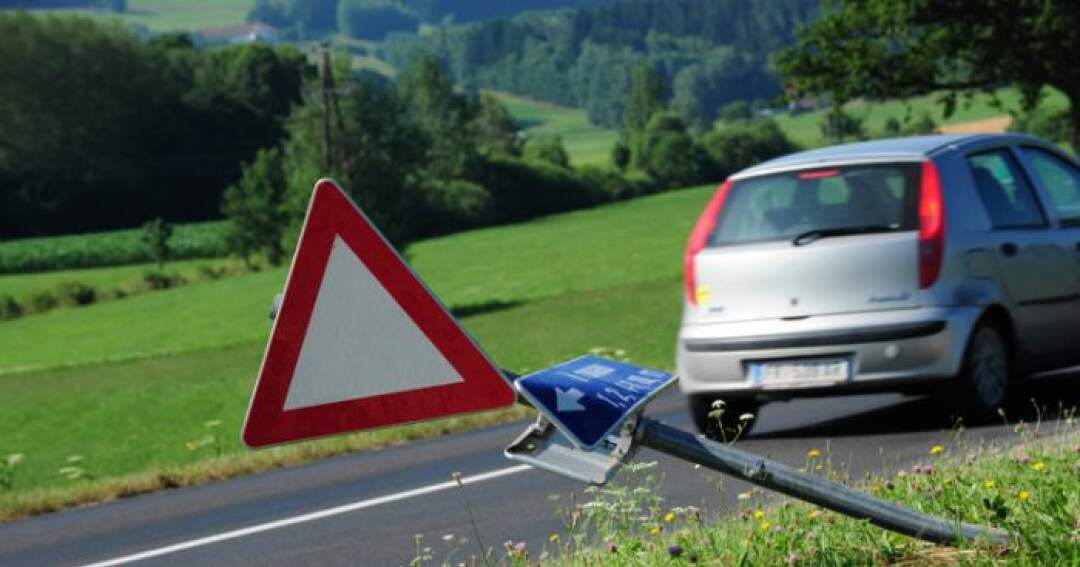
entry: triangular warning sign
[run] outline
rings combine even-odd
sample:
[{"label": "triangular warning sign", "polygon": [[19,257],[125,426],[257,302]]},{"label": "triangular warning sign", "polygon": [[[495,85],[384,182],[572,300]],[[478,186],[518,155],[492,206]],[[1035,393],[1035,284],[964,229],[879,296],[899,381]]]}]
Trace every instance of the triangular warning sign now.
[{"label": "triangular warning sign", "polygon": [[332,180],[317,182],[251,402],[243,432],[244,443],[256,447],[449,416],[513,405],[516,396],[499,371],[363,213]]}]

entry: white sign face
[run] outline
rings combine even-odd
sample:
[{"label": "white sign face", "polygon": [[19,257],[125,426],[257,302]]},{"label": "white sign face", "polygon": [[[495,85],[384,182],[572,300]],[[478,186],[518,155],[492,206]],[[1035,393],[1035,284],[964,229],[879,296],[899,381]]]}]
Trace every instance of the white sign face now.
[{"label": "white sign face", "polygon": [[460,382],[462,378],[340,237],[336,237],[284,408],[288,410]]},{"label": "white sign face", "polygon": [[508,406],[516,402],[516,396],[499,371],[372,224],[333,181],[321,180],[316,186],[243,430],[244,442],[255,447],[412,422]]}]

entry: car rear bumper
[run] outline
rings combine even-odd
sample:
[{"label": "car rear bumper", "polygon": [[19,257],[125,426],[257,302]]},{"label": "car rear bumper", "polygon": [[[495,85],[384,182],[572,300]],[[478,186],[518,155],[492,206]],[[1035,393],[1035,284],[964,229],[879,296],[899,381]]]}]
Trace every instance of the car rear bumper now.
[{"label": "car rear bumper", "polygon": [[[980,313],[979,308],[951,307],[947,308],[922,308],[811,317],[795,321],[773,320],[684,326],[680,332],[677,361],[681,389],[687,393],[715,393],[773,399],[864,391],[900,391],[950,378],[959,372],[969,334]],[[748,368],[749,363],[842,356],[851,362],[849,379],[825,384],[818,382],[796,383],[762,383],[751,378]]]}]

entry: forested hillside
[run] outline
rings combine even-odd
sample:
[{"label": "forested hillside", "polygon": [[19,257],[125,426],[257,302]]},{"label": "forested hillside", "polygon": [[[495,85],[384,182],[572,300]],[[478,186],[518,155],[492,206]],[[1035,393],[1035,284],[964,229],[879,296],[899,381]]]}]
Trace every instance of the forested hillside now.
[{"label": "forested hillside", "polygon": [[380,40],[392,32],[415,32],[421,24],[440,24],[476,22],[512,16],[529,11],[565,8],[589,8],[611,3],[615,0],[257,0],[248,18],[251,21],[261,21],[283,29],[296,38],[309,37],[336,31],[358,39]]},{"label": "forested hillside", "polygon": [[664,77],[671,106],[691,123],[710,123],[719,107],[734,100],[770,99],[780,94],[779,81],[769,64],[770,54],[789,44],[798,25],[814,17],[820,0],[625,0],[596,8],[522,14],[513,18],[466,25],[443,26],[420,35],[393,35],[387,43],[386,56],[401,68],[419,53],[433,53],[445,63],[459,82],[526,95],[565,105],[584,107],[593,122],[607,126],[621,126],[632,67],[643,61],[651,62]]}]

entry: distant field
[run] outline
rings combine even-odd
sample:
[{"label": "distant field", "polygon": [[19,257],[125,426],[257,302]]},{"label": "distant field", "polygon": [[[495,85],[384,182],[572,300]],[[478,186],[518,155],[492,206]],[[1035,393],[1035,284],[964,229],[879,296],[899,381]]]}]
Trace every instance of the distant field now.
[{"label": "distant field", "polygon": [[[850,103],[844,107],[847,112],[864,120],[864,127],[868,134],[874,135],[883,131],[886,121],[893,116],[901,121],[910,108],[911,118],[917,118],[925,111],[939,124],[954,124],[999,117],[1007,113],[1008,109],[1020,109],[1020,94],[1013,89],[1003,89],[997,94],[1005,108],[997,108],[991,105],[989,95],[977,95],[968,103],[961,98],[954,115],[947,119],[943,118],[941,105],[936,102],[938,94],[914,98],[909,101],[890,101],[870,103],[859,101]],[[793,141],[805,147],[815,147],[823,144],[820,126],[826,113],[825,109],[791,116],[785,113],[775,116],[779,126]],[[1042,103],[1049,108],[1063,108],[1068,104],[1061,93],[1054,91]]]},{"label": "distant field", "polygon": [[189,31],[212,27],[217,27],[244,23],[248,13],[254,5],[254,0],[127,0],[128,13],[120,14],[98,10],[41,10],[36,12],[78,13],[94,19],[119,21],[124,23],[145,25],[152,31]]},{"label": "distant field", "polygon": [[[0,412],[0,455],[24,453],[16,479],[16,492],[73,485],[58,472],[72,455],[88,475],[100,479],[159,468],[207,461],[219,454],[246,453],[239,444],[238,431],[270,324],[267,314],[272,296],[283,286],[284,272],[275,269],[78,309],[63,310],[0,324],[0,388],[6,401]],[[545,218],[519,225],[487,229],[420,242],[413,250],[414,265],[450,306],[473,306],[476,313],[462,322],[501,365],[522,373],[602,347],[625,349],[634,361],[670,369],[680,309],[680,256],[684,240],[712,188],[696,188]],[[388,439],[405,439],[415,428],[378,433]],[[17,497],[0,493],[0,515]],[[212,443],[187,445],[211,436]],[[427,424],[425,431],[438,431],[439,424]]]},{"label": "distant field", "polygon": [[[9,273],[32,272],[133,264],[148,262],[151,258],[142,240],[142,229],[137,228],[125,230],[0,241],[0,274]],[[225,230],[228,224],[224,221],[207,222],[176,225],[169,241],[172,258],[179,259],[217,257],[226,255]]]},{"label": "distant field", "polygon": [[597,164],[601,165],[610,163],[611,150],[618,136],[617,131],[598,127],[588,121],[585,110],[560,106],[545,102],[509,94],[492,92],[503,103],[514,118],[525,125],[527,134],[547,135],[556,134],[561,136],[574,165]]}]

